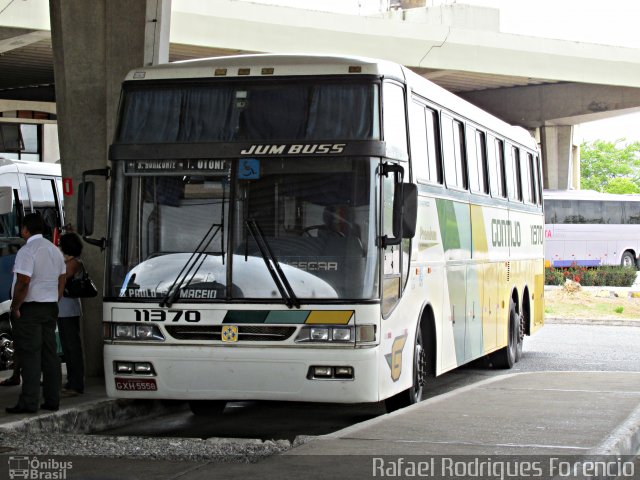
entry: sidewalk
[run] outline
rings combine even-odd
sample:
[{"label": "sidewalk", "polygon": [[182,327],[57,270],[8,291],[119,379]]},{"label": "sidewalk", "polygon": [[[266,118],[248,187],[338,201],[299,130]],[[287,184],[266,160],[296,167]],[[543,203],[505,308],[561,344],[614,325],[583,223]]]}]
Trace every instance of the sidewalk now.
[{"label": "sidewalk", "polygon": [[[55,412],[41,410],[35,414],[10,414],[5,412],[5,407],[15,406],[22,387],[18,386],[8,387],[0,387],[0,431],[5,430],[29,433],[37,432],[58,433],[83,433],[100,430],[115,425],[122,425],[132,418],[150,415],[160,415],[167,408],[158,402],[142,402],[107,398],[103,378],[87,378],[85,386],[85,393],[74,397],[61,398],[59,411]],[[10,376],[11,371],[2,371],[0,375],[0,380]]]},{"label": "sidewalk", "polygon": [[[135,459],[80,458],[74,461],[73,478],[179,478],[185,480],[220,478],[245,478],[249,475],[267,479],[298,478],[368,478],[372,477],[371,462],[374,456],[401,456],[464,455],[468,456],[533,455],[551,456],[566,455],[634,455],[640,447],[640,372],[533,372],[501,375],[430,399],[413,406],[295,446],[284,454],[271,457],[255,464],[229,464],[213,458],[211,463],[154,461]],[[115,403],[104,397],[99,385],[93,385],[85,396],[64,400],[61,411],[55,414],[31,415],[21,419],[0,412],[0,428],[22,428],[42,416],[59,416],[104,402]],[[8,391],[16,388],[12,395],[17,395],[17,387],[1,389],[0,399],[7,404]],[[99,465],[110,465],[109,470],[113,475],[106,475]]]}]

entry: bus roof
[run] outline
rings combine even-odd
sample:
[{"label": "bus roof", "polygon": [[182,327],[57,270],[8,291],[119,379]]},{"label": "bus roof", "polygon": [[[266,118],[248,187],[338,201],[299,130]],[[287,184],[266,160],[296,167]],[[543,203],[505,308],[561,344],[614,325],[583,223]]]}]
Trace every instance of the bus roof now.
[{"label": "bus roof", "polygon": [[640,195],[636,194],[612,194],[589,190],[543,190],[543,199],[548,200],[581,200],[604,201],[640,201]]},{"label": "bus roof", "polygon": [[60,164],[47,163],[43,162],[36,162],[8,159],[0,157],[0,173],[7,173],[11,172],[16,173],[37,174],[41,175],[60,176],[61,174],[61,169]]},{"label": "bus roof", "polygon": [[387,61],[354,56],[349,56],[286,54],[255,54],[209,58],[183,61],[140,68],[130,71],[125,80],[148,80],[180,78],[203,78],[220,77],[218,78],[293,76],[358,74],[394,77],[404,81],[403,69],[400,65]]},{"label": "bus roof", "polygon": [[535,151],[537,147],[535,140],[529,132],[522,128],[513,126],[503,121],[452,93],[394,62],[366,57],[310,54],[251,54],[182,61],[139,68],[129,72],[125,80],[130,81],[159,80],[194,78],[265,78],[283,76],[344,75],[373,75],[379,77],[392,78],[407,83],[415,92],[469,120],[491,129],[495,132]]}]

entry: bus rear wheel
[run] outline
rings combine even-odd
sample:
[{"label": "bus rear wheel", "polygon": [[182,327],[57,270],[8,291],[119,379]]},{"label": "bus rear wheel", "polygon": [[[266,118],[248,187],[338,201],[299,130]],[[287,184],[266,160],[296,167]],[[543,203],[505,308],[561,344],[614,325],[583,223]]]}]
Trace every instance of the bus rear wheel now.
[{"label": "bus rear wheel", "polygon": [[429,367],[428,354],[424,348],[423,337],[421,329],[419,327],[416,337],[413,359],[413,383],[410,388],[391,397],[385,400],[386,411],[391,412],[403,408],[421,401],[424,386],[429,378]]},{"label": "bus rear wheel", "polygon": [[190,409],[194,415],[199,416],[217,416],[222,414],[226,406],[227,401],[215,400],[192,400],[188,402]]},{"label": "bus rear wheel", "polygon": [[622,256],[621,261],[621,265],[622,267],[631,268],[637,268],[635,256],[632,251],[625,251]]},{"label": "bus rear wheel", "polygon": [[508,345],[490,355],[490,361],[495,368],[510,369],[519,359],[522,354],[522,347],[523,339],[521,335],[521,324],[520,317],[516,311],[515,304],[511,300],[510,305],[508,332]]}]

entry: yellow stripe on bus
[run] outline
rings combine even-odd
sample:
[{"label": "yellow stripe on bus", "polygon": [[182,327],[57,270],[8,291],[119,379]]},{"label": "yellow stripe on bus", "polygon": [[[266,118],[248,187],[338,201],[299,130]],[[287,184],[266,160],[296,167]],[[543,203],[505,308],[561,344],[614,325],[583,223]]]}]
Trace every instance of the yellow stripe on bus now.
[{"label": "yellow stripe on bus", "polygon": [[354,313],[354,311],[325,311],[323,310],[319,311],[311,311],[305,323],[308,324],[339,324],[341,325],[348,324],[350,320]]}]

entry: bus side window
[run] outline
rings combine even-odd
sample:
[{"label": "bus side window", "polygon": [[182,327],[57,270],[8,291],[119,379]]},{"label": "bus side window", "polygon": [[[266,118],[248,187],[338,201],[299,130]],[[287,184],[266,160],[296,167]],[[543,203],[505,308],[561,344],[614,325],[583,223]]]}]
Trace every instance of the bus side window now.
[{"label": "bus side window", "polygon": [[447,115],[442,114],[443,148],[443,153],[446,183],[448,187],[456,187],[462,189],[468,189],[468,181],[466,173],[464,139],[464,128],[463,123]]},{"label": "bus side window", "polygon": [[527,153],[524,158],[520,158],[521,162],[519,162],[520,166],[521,179],[522,195],[523,201],[530,204],[535,202],[531,196],[531,180],[529,164],[529,158],[530,154]]},{"label": "bus side window", "polygon": [[625,206],[625,214],[622,223],[629,224],[640,224],[640,202],[634,202],[627,202]]},{"label": "bus side window", "polygon": [[493,197],[506,197],[505,178],[504,151],[502,141],[490,135],[489,137],[488,152],[489,173],[490,181],[491,193]]},{"label": "bus side window", "polygon": [[466,130],[467,154],[467,161],[469,168],[469,187],[472,192],[480,192],[480,180],[478,172],[478,153],[476,141],[475,130],[474,128],[468,126]]},{"label": "bus side window", "polygon": [[528,183],[527,183],[529,191],[526,200],[530,203],[534,204],[538,204],[536,184],[537,183],[536,178],[534,159],[533,155],[531,153],[527,153],[527,163],[526,168],[528,176]]},{"label": "bus side window", "polygon": [[546,200],[545,203],[544,216],[545,220],[545,224],[554,224],[558,223],[556,216],[556,208],[557,200]]},{"label": "bus side window", "polygon": [[396,84],[386,82],[383,87],[383,114],[384,140],[390,145],[396,148],[399,152],[406,160],[407,144],[407,134],[405,112],[404,91],[402,87]]},{"label": "bus side window", "polygon": [[486,141],[484,132],[475,129],[470,126],[467,130],[467,155],[469,170],[469,182],[471,191],[478,193],[489,193],[487,178],[488,169],[487,166]]},{"label": "bus side window", "polygon": [[522,193],[519,149],[513,145],[509,145],[507,152],[506,167],[506,174],[508,196],[510,200],[522,201]]},{"label": "bus side window", "polygon": [[427,142],[429,165],[430,180],[435,183],[442,184],[443,182],[442,164],[439,143],[440,133],[439,135],[438,113],[434,110],[427,108],[426,111],[427,137]]},{"label": "bus side window", "polygon": [[537,184],[536,187],[538,203],[541,206],[543,202],[542,190],[543,192],[543,181],[541,167],[540,163],[540,159],[537,154],[534,159],[535,167],[536,180]]},{"label": "bus side window", "polygon": [[427,140],[427,128],[424,107],[420,104],[415,102],[411,102],[409,113],[410,119],[410,126],[412,163],[414,180],[430,180]]},{"label": "bus side window", "polygon": [[602,214],[604,223],[609,224],[615,224],[619,225],[624,223],[624,202],[616,201],[602,201]]}]

